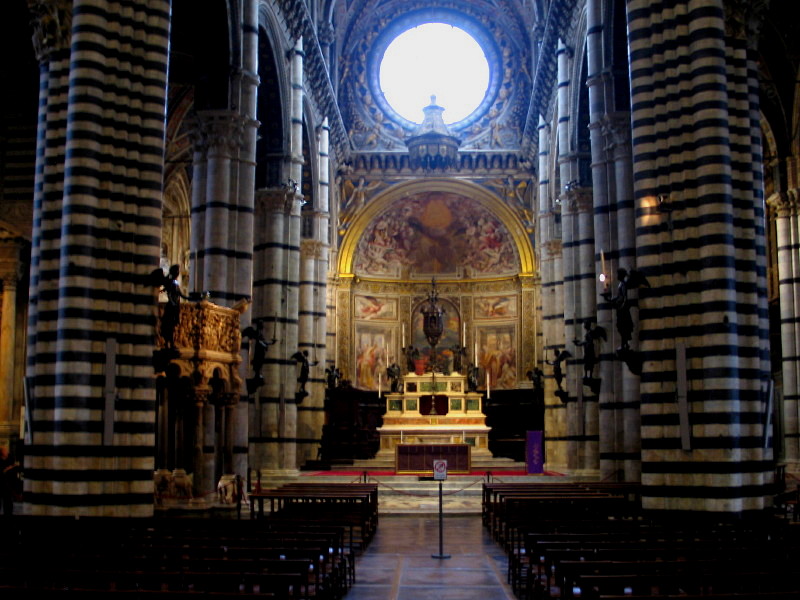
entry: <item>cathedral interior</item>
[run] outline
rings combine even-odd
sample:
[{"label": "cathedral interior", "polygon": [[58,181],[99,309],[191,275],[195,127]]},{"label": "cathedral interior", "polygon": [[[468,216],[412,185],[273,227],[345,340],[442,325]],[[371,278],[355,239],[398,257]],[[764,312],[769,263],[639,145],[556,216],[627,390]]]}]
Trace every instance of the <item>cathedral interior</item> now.
[{"label": "cathedral interior", "polygon": [[[197,497],[214,491],[220,478],[289,476],[320,459],[332,401],[380,404],[395,381],[388,370],[475,374],[466,383],[502,423],[543,430],[546,468],[610,481],[641,482],[643,507],[651,510],[743,514],[771,507],[777,480],[800,470],[800,89],[800,9],[793,1],[755,0],[10,0],[2,6],[2,121],[0,125],[0,445],[9,446],[24,467],[23,511],[32,515],[150,516],[154,511],[154,473],[182,473]],[[480,47],[489,69],[484,93],[466,117],[448,123],[443,91],[424,90],[416,122],[401,114],[384,92],[380,68],[387,49],[399,35],[429,22],[463,30]],[[441,311],[441,336],[430,345],[423,309],[433,294]],[[539,417],[526,413],[533,397],[542,398]]]}]

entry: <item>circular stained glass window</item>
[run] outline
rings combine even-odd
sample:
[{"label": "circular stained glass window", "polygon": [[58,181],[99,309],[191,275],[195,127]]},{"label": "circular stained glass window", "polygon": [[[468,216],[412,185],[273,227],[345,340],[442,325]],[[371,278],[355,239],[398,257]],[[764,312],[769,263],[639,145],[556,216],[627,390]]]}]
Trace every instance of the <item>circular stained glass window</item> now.
[{"label": "circular stained glass window", "polygon": [[431,96],[436,96],[436,103],[445,109],[443,115],[445,123],[451,124],[465,119],[481,105],[487,93],[490,75],[489,64],[481,45],[468,33],[462,29],[445,23],[427,23],[406,30],[391,41],[385,51],[379,67],[379,84],[386,101],[397,114],[413,123],[421,123],[423,116],[423,108],[431,103]]}]

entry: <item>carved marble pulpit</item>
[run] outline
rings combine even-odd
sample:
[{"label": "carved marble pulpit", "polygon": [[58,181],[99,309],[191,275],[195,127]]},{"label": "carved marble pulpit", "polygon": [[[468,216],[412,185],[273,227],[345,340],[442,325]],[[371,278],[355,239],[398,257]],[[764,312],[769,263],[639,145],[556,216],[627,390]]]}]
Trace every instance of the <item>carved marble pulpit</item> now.
[{"label": "carved marble pulpit", "polygon": [[[157,480],[169,479],[169,473],[176,482],[190,473],[193,481],[192,488],[195,500],[213,496],[219,477],[233,472],[234,410],[244,386],[239,370],[241,342],[240,316],[248,303],[232,308],[217,305],[206,300],[196,302],[185,301],[180,304],[178,324],[173,335],[174,348],[167,348],[160,327],[156,327],[156,360],[158,400],[157,447]],[[159,305],[159,320],[163,314],[165,304]]]}]

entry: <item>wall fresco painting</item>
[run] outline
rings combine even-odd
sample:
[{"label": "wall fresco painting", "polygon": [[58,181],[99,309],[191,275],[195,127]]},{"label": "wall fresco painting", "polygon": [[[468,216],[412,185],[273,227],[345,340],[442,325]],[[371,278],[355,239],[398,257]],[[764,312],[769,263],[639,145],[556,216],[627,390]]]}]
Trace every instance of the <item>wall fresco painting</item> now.
[{"label": "wall fresco painting", "polygon": [[398,300],[395,298],[385,298],[374,296],[365,296],[357,295],[354,299],[354,313],[355,319],[366,320],[396,320],[398,313]]},{"label": "wall fresco painting", "polygon": [[381,377],[381,386],[383,391],[387,391],[386,368],[390,361],[395,359],[394,352],[396,341],[396,325],[386,326],[356,322],[355,331],[355,363],[356,369],[354,387],[366,390],[378,390],[379,373]]},{"label": "wall fresco painting", "polygon": [[476,297],[474,300],[474,315],[475,319],[489,319],[517,317],[517,298],[514,296],[501,295],[503,296],[496,296]]},{"label": "wall fresco painting", "polygon": [[481,388],[485,383],[485,373],[488,373],[491,389],[512,389],[517,387],[517,349],[516,330],[513,324],[482,327],[477,329],[478,346],[477,351],[478,364],[481,369]]},{"label": "wall fresco painting", "polygon": [[507,229],[493,214],[478,202],[462,195],[446,192],[424,192],[394,203],[391,208],[378,215],[366,228],[357,246],[354,259],[354,272],[359,275],[392,278],[411,278],[426,279],[432,276],[483,277],[518,273],[520,268],[515,246]]}]

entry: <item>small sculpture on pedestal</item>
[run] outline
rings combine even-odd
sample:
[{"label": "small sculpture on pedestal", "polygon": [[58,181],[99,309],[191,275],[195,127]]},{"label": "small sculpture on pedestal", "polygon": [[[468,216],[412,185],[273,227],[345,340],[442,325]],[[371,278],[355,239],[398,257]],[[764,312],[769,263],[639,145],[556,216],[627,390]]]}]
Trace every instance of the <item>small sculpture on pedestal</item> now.
[{"label": "small sculpture on pedestal", "polygon": [[335,365],[331,365],[331,366],[325,369],[327,387],[330,391],[336,388],[339,380],[341,379],[341,372]]},{"label": "small sculpture on pedestal", "polygon": [[459,344],[455,344],[451,349],[453,356],[453,371],[458,373],[462,373],[463,363],[463,359],[467,354],[467,348]]},{"label": "small sculpture on pedestal", "polygon": [[277,341],[273,333],[273,337],[269,342],[264,338],[262,330],[263,326],[263,320],[258,319],[255,327],[251,326],[247,327],[242,333],[243,338],[250,338],[254,343],[251,364],[254,373],[253,377],[246,380],[247,391],[250,396],[260,387],[264,384],[262,369],[265,361],[267,348],[271,345],[274,345]]},{"label": "small sculpture on pedestal", "polygon": [[639,354],[630,347],[634,326],[631,314],[631,306],[628,296],[629,289],[637,289],[642,286],[651,287],[644,274],[634,268],[629,272],[623,268],[618,268],[617,273],[618,283],[616,295],[612,296],[610,291],[605,291],[600,295],[615,308],[616,320],[616,326],[620,339],[621,345],[616,351],[617,358],[625,362],[631,372],[637,375],[641,375],[642,362]]},{"label": "small sculpture on pedestal", "polygon": [[572,357],[571,353],[566,350],[562,350],[553,361],[544,360],[546,364],[553,366],[553,375],[558,387],[554,394],[564,403],[567,403],[569,397],[567,391],[562,389],[562,383],[564,374],[561,366],[562,362]]},{"label": "small sculpture on pedestal", "polygon": [[601,380],[593,376],[594,369],[598,361],[598,345],[607,339],[605,328],[594,326],[594,319],[586,319],[584,322],[584,328],[585,332],[583,340],[577,339],[573,340],[574,344],[579,347],[583,347],[583,363],[584,375],[582,381],[594,394],[598,394],[600,388]]},{"label": "small sculpture on pedestal", "polygon": [[305,387],[308,380],[310,372],[310,366],[316,365],[317,361],[310,363],[308,359],[308,350],[299,350],[290,357],[291,358],[300,364],[299,374],[297,379],[298,383],[298,388],[294,398],[299,405],[303,400],[308,394]]},{"label": "small sculpture on pedestal", "polygon": [[416,368],[415,363],[420,357],[420,351],[413,346],[412,346],[402,348],[402,351],[406,358],[406,362],[407,372],[411,373],[415,372]]},{"label": "small sculpture on pedestal", "polygon": [[467,369],[467,392],[477,392],[478,387],[478,383],[479,367],[476,365],[469,365]]},{"label": "small sculpture on pedestal", "polygon": [[396,362],[393,362],[387,367],[386,372],[387,379],[390,384],[390,393],[396,393],[399,391],[401,370],[399,366]]}]

